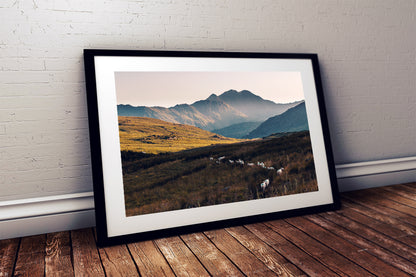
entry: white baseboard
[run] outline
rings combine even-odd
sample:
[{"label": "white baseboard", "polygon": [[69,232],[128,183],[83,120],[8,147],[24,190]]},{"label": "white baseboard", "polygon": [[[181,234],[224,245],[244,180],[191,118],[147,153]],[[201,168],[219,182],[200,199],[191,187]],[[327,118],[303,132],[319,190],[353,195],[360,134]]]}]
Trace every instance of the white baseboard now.
[{"label": "white baseboard", "polygon": [[86,228],[95,226],[95,218],[94,209],[89,209],[91,210],[78,211],[40,216],[36,216],[24,218],[0,221],[0,239],[3,239],[28,236],[48,233]]},{"label": "white baseboard", "polygon": [[416,182],[416,157],[405,157],[407,158],[402,158],[365,162],[336,165],[336,171],[338,182],[339,191],[341,192],[389,185],[403,183]]},{"label": "white baseboard", "polygon": [[60,231],[77,229],[95,226],[94,201],[92,192],[79,193],[34,198],[5,201],[0,201],[0,239],[33,235]]},{"label": "white baseboard", "polygon": [[[86,192],[84,193],[78,193],[37,198],[23,199],[7,201],[0,201],[0,239],[33,235],[95,226],[94,201],[92,192]],[[368,162],[337,165],[336,170],[340,192],[409,182],[416,182],[416,157],[402,158]]]},{"label": "white baseboard", "polygon": [[9,220],[51,215],[79,211],[94,209],[93,192],[85,192],[83,193],[77,193],[34,198],[22,199],[6,201],[0,201],[0,222],[4,220]]},{"label": "white baseboard", "polygon": [[371,188],[384,186],[397,184],[406,183],[416,182],[416,168],[415,170],[401,171],[396,172],[380,173],[372,175],[366,175],[348,178],[338,179],[338,187],[340,192],[343,192],[357,190]]},{"label": "white baseboard", "polygon": [[394,172],[405,171],[416,169],[416,157],[405,157],[407,158],[402,158],[382,160],[376,161],[364,162],[336,165],[337,179],[356,177]]}]

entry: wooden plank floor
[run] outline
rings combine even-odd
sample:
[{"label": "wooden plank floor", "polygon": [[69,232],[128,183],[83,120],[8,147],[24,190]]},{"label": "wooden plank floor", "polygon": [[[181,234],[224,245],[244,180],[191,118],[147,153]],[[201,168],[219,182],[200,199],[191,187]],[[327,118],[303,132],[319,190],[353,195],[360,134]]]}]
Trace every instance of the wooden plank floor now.
[{"label": "wooden plank floor", "polygon": [[0,241],[0,276],[390,276],[416,276],[416,183],[410,183],[345,193],[341,196],[343,207],[338,211],[272,221],[184,235],[97,249],[95,242],[95,229],[85,229],[19,238]]}]

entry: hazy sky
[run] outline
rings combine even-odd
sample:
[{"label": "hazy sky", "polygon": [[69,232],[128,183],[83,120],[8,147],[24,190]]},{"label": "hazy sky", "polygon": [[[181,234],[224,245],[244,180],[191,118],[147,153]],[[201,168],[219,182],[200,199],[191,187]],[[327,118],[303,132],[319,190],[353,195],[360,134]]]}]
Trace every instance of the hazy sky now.
[{"label": "hazy sky", "polygon": [[171,107],[177,104],[191,104],[199,100],[207,99],[212,93],[219,95],[228,90],[233,89],[239,91],[244,90],[248,90],[264,99],[273,101],[277,103],[287,103],[304,99],[303,89],[301,81],[301,76],[299,72],[116,72],[115,76],[117,100],[117,104],[129,104],[135,106],[154,106]]}]

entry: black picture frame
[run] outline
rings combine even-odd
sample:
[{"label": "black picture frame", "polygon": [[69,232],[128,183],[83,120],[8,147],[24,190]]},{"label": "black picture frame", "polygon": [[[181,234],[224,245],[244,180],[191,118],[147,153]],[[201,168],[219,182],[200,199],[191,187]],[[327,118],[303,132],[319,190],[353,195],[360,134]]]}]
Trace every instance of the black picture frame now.
[{"label": "black picture frame", "polygon": [[[338,209],[340,205],[335,169],[331,145],[317,54],[231,52],[168,51],[85,49],[84,57],[88,110],[97,238],[97,245],[102,246],[124,243],[230,226]],[[310,139],[314,175],[316,180],[309,181],[317,185],[310,191],[271,196],[259,197],[266,194],[268,187],[255,187],[258,199],[245,199],[198,207],[176,209],[127,215],[128,211],[126,204],[127,191],[123,185],[123,174],[121,153],[120,120],[121,109],[117,100],[119,76],[125,73],[137,74],[142,77],[157,78],[163,83],[170,79],[163,79],[166,72],[179,73],[192,80],[196,75],[190,73],[199,72],[221,74],[227,79],[230,73],[241,74],[241,81],[244,76],[264,75],[266,71],[278,74],[295,73],[302,88],[304,99],[297,102],[305,104],[308,129],[303,131]],[[204,157],[210,168],[222,163],[219,156]],[[278,172],[272,165],[273,173],[264,173],[276,180],[281,180]],[[279,133],[284,137],[302,133],[297,130]],[[222,165],[232,167],[236,161],[229,159]],[[254,162],[246,162],[244,172],[247,172]],[[136,94],[152,94],[152,91],[140,92],[140,84]],[[291,170],[297,174],[303,171],[292,166]],[[261,167],[265,168],[264,163],[258,161],[254,166]],[[290,183],[290,174],[286,172],[286,182]],[[280,135],[267,137],[267,139],[279,139]],[[156,101],[161,98],[155,91],[154,96]],[[264,142],[266,138],[259,138],[253,141]],[[277,186],[272,188],[275,192],[280,190]],[[173,151],[179,155],[183,152]],[[133,204],[132,211],[136,211]],[[136,180],[140,183],[140,177]],[[200,100],[206,99],[201,96]]]}]

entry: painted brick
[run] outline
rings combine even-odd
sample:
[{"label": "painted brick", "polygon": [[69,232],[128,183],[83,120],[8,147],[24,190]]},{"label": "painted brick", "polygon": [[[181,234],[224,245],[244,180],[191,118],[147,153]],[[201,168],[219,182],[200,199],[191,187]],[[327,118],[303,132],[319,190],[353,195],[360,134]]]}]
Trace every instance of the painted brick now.
[{"label": "painted brick", "polygon": [[92,1],[88,0],[41,0],[29,1],[1,0],[0,5],[0,60],[0,200],[40,196],[91,190],[91,180],[87,114],[82,52],[84,48],[232,51],[313,52],[319,54],[331,134],[336,163],[374,160],[416,155],[415,143],[416,139],[416,68],[415,64],[416,34],[416,7],[414,0],[353,0],[349,1],[303,0],[246,0],[221,1],[189,0],[178,1],[164,0],[143,1],[135,0]]}]

